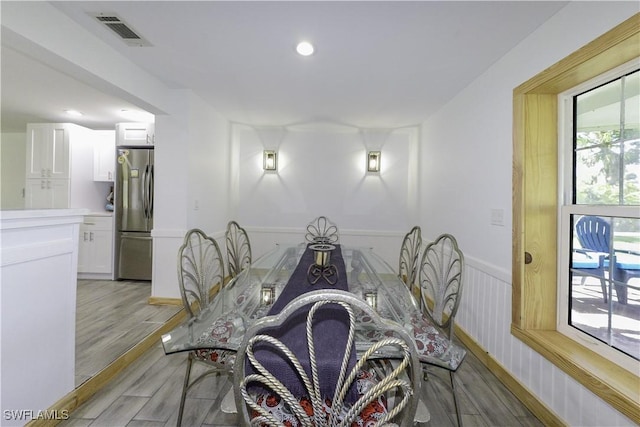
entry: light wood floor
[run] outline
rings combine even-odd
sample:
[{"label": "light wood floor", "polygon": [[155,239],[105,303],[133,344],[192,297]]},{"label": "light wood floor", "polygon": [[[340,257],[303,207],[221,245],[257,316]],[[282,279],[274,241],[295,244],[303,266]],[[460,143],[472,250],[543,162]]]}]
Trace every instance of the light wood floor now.
[{"label": "light wood floor", "polygon": [[75,381],[76,387],[103,369],[163,324],[180,310],[179,306],[148,305],[148,299],[151,294],[151,282],[137,281],[79,280],[77,288],[76,341],[76,374]]},{"label": "light wood floor", "polygon": [[[119,375],[109,384],[71,414],[71,418],[59,425],[64,426],[103,426],[107,427],[126,426],[134,427],[175,426],[177,418],[177,412],[185,370],[186,354],[165,355],[159,342]],[[469,354],[456,375],[464,426],[538,426],[542,425],[473,355]],[[238,426],[236,416],[223,413],[220,409],[221,400],[232,386],[225,376],[207,378],[189,392],[182,426],[225,427]],[[432,420],[423,426],[456,426],[455,416],[447,374],[436,369],[423,389]]]}]

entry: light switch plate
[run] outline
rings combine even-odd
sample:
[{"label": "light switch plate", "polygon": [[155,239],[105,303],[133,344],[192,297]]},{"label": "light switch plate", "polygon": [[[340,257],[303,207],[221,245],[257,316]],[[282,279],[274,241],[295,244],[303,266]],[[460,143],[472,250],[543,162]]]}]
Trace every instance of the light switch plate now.
[{"label": "light switch plate", "polygon": [[491,209],[491,225],[502,226],[504,226],[504,209],[500,209],[494,208],[495,209]]}]

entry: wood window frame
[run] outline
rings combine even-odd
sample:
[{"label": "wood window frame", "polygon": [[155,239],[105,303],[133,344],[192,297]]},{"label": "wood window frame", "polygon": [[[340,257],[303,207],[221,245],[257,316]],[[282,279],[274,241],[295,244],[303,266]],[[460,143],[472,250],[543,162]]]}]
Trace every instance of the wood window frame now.
[{"label": "wood window frame", "polygon": [[512,270],[513,280],[511,333],[566,373],[630,419],[640,424],[640,378],[579,343],[558,332],[556,328],[557,303],[558,227],[558,94],[640,56],[640,12],[514,89],[513,94],[513,237]]}]

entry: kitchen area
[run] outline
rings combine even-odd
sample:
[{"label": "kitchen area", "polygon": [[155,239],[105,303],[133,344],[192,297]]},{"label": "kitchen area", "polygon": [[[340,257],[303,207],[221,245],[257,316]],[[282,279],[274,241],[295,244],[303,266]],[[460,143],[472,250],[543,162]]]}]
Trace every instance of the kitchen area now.
[{"label": "kitchen area", "polygon": [[[152,251],[151,230],[153,226],[154,123],[125,122],[116,124],[115,130],[94,130],[70,123],[28,123],[24,132],[2,133],[2,177],[1,218],[2,291],[0,302],[2,313],[2,404],[4,408],[47,408],[106,367],[166,319],[154,314],[154,307],[149,305]],[[34,342],[47,347],[47,359],[23,350]],[[118,311],[112,307],[125,306],[127,312]],[[111,337],[105,335],[105,331],[112,331]],[[37,390],[24,384],[36,385]],[[123,327],[112,327],[119,322]]]},{"label": "kitchen area", "polygon": [[113,279],[151,280],[151,241],[150,232],[153,225],[153,161],[154,123],[117,123],[114,130],[94,130],[70,123],[29,123],[24,134],[2,135],[17,141],[5,141],[2,146],[3,161],[2,192],[0,207],[3,211],[30,209],[84,209],[89,210],[80,227],[78,262],[78,277],[82,279]]}]

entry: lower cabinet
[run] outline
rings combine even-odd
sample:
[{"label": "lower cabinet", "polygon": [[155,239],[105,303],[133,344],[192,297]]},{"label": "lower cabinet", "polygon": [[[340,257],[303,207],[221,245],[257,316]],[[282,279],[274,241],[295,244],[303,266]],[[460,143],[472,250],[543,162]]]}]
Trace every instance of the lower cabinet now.
[{"label": "lower cabinet", "polygon": [[79,237],[78,273],[86,273],[105,274],[112,275],[113,271],[113,225],[111,216],[87,215],[80,226]]},{"label": "lower cabinet", "polygon": [[53,208],[64,209],[69,207],[70,197],[69,198],[70,184],[70,179],[55,179],[44,178],[40,179],[27,179],[25,190],[25,209]]}]

